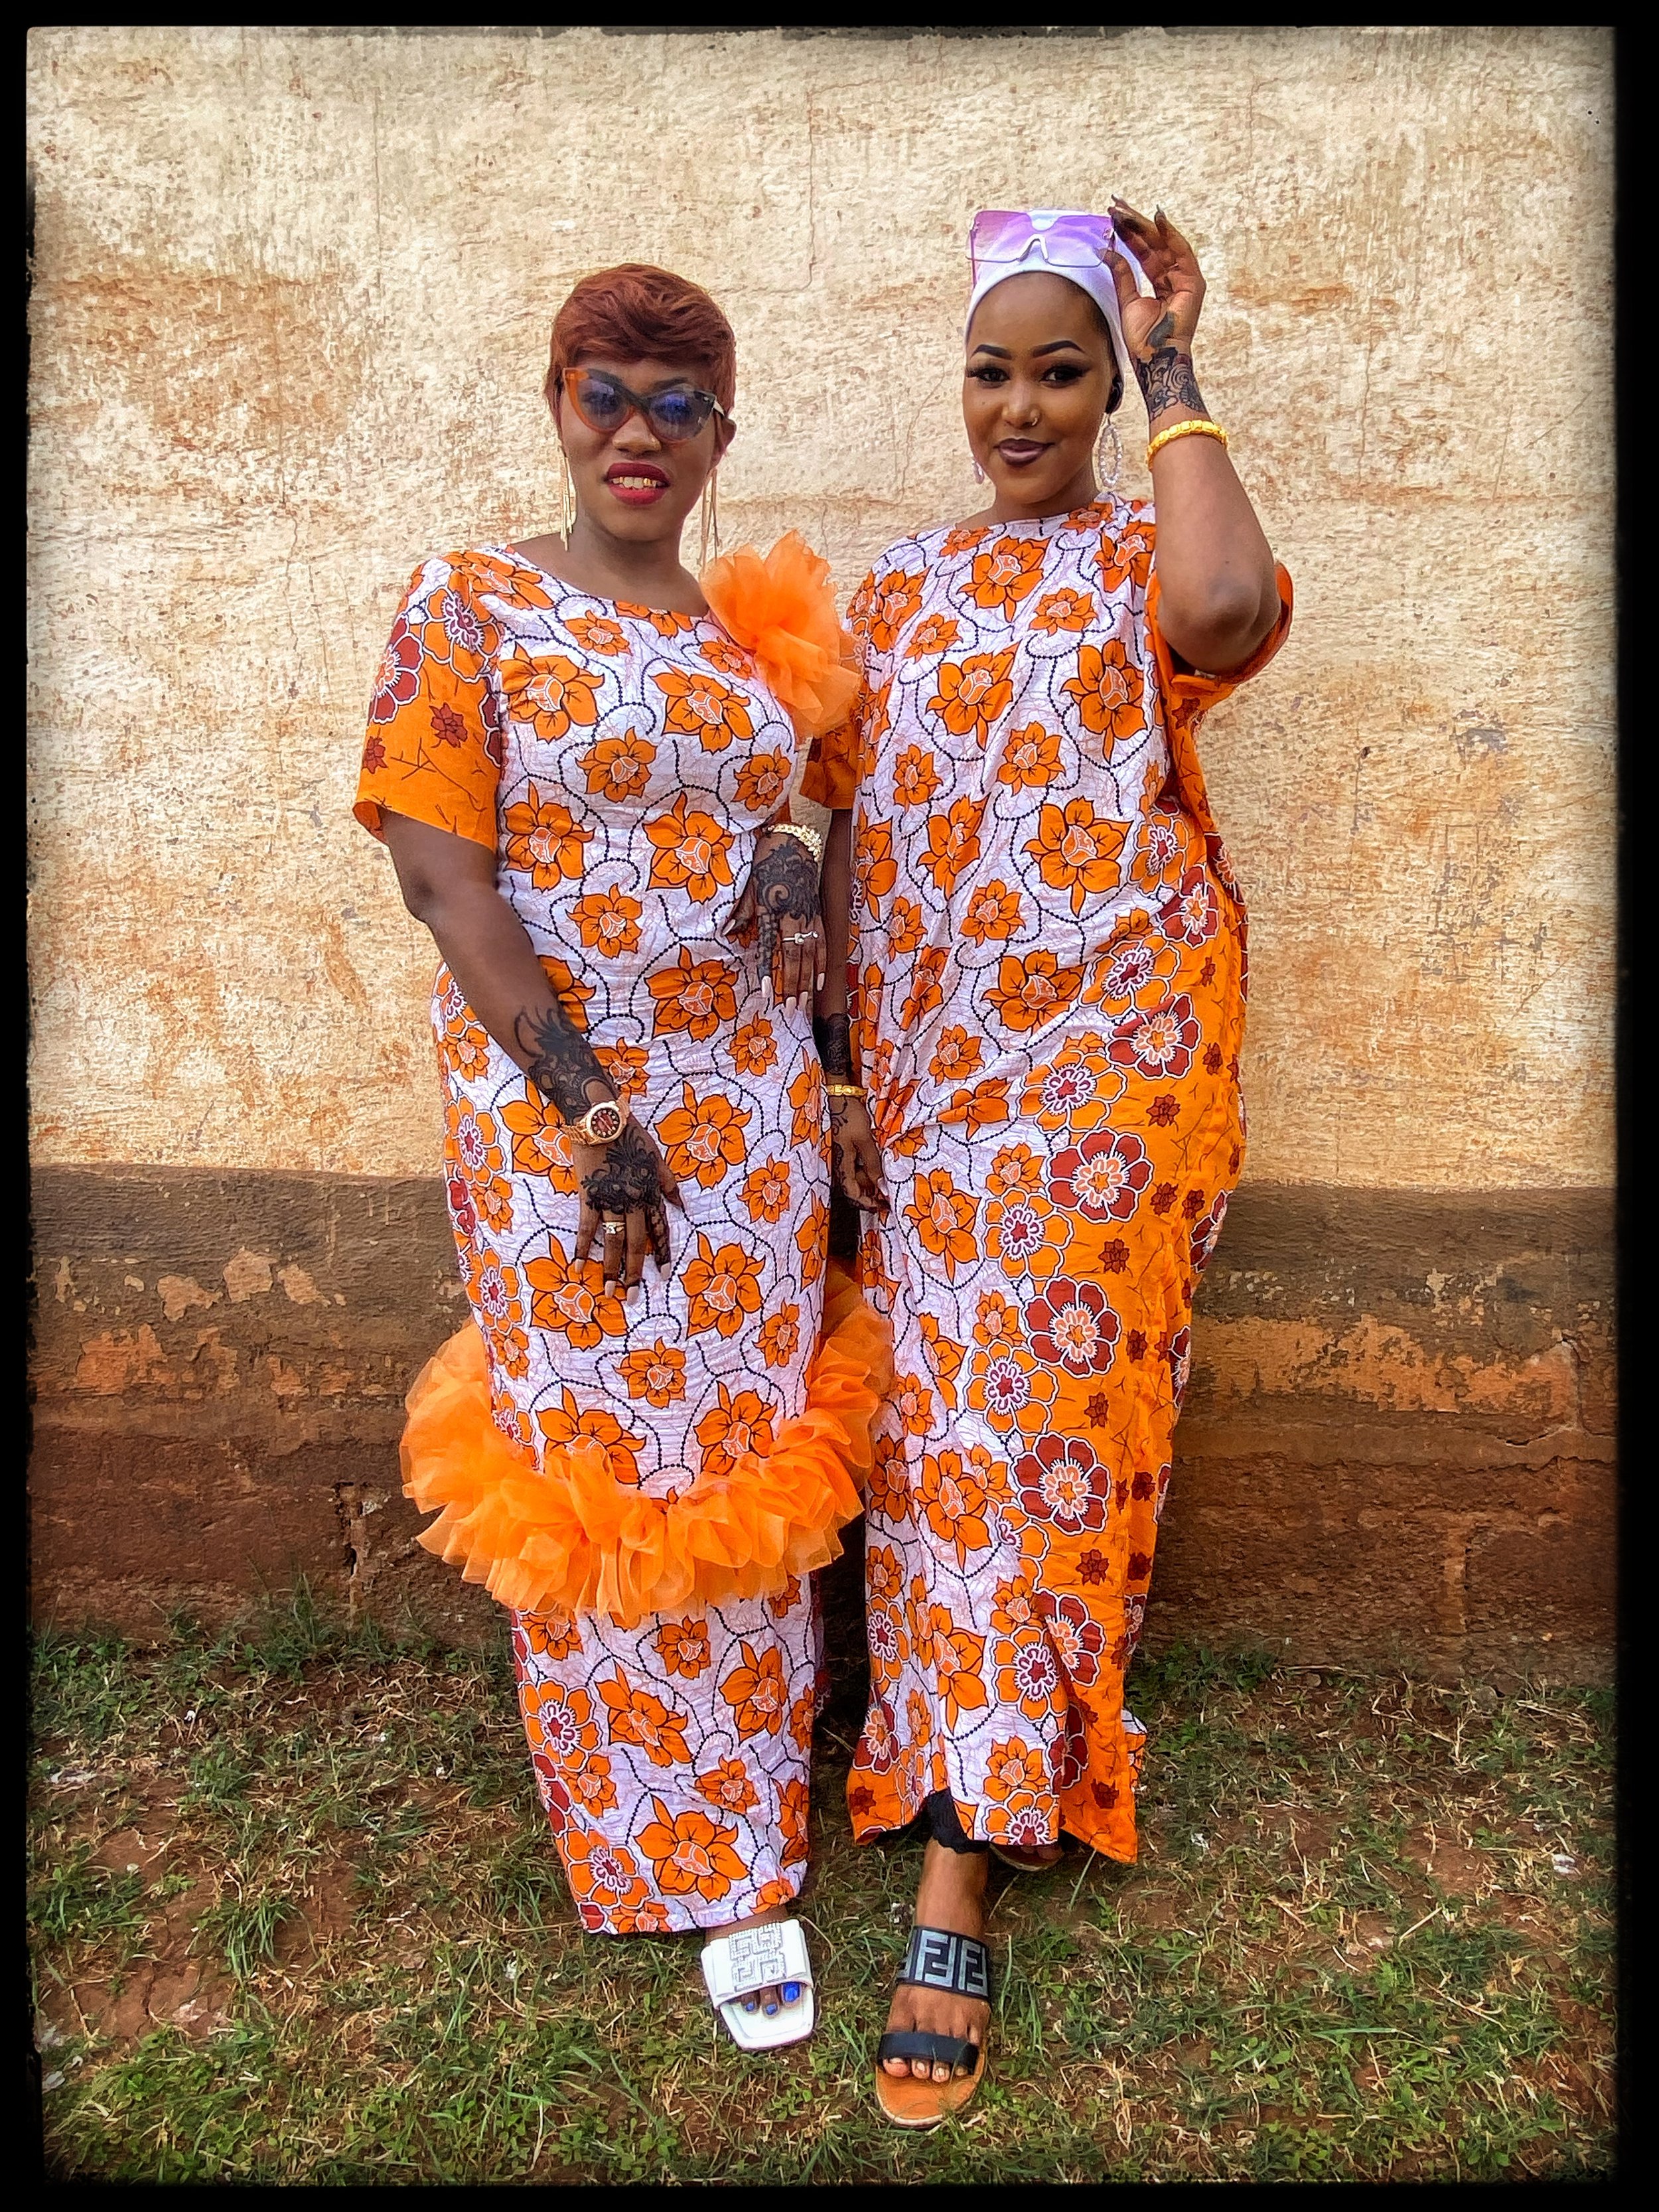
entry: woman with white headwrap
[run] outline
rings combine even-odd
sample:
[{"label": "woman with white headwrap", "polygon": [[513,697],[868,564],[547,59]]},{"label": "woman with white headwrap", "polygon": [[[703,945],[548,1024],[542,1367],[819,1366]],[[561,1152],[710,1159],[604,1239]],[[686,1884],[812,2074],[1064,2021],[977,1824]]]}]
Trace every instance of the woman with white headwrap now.
[{"label": "woman with white headwrap", "polygon": [[[804,789],[835,809],[823,888],[832,959],[817,1010],[845,1192],[869,1209],[860,1261],[865,1297],[894,1322],[896,1392],[878,1426],[866,1527],[872,1703],[848,1785],[855,1833],[869,1838],[925,1816],[929,1833],[912,1938],[876,2069],[877,2094],[896,2124],[931,2127],[977,2088],[992,1989],[983,1923],[988,1846],[1020,1867],[1053,1863],[1062,1830],[1115,1860],[1135,1856],[1134,1788],[1145,1735],[1123,1701],[1123,1680],[1142,1619],[1188,1359],[1192,1295],[1240,1171],[1244,1132],[1237,1078],[1245,985],[1243,907],[1206,799],[1194,736],[1201,714],[1273,656],[1287,629],[1291,597],[1196,383],[1191,351],[1205,286],[1191,247],[1161,212],[1148,220],[1117,201],[1109,219],[1062,210],[981,213],[974,225],[963,411],[988,506],[890,547],[852,605],[866,690],[848,733],[823,741]],[[1115,496],[1116,410],[1131,374],[1146,403],[1156,507]]]}]

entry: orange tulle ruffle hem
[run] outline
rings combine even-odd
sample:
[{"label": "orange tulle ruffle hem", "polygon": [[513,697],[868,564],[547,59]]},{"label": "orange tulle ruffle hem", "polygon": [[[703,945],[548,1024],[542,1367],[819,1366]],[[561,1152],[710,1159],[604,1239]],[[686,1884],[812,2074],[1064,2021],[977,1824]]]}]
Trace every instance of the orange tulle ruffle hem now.
[{"label": "orange tulle ruffle hem", "polygon": [[677,1498],[659,1501],[615,1479],[603,1446],[586,1439],[548,1448],[540,1469],[492,1420],[488,1353],[476,1322],[469,1322],[425,1364],[409,1393],[401,1449],[404,1490],[421,1510],[439,1514],[418,1540],[514,1611],[540,1613],[554,1607],[606,1613],[627,1628],[653,1613],[768,1594],[840,1555],[839,1528],[862,1511],[860,1477],[871,1464],[870,1425],[891,1382],[890,1326],[866,1306],[854,1279],[831,1261],[822,1338],[811,1361],[803,1412],[780,1425],[768,1455],[749,1455],[728,1474],[701,1475]]},{"label": "orange tulle ruffle hem", "polygon": [[860,678],[853,658],[853,644],[837,617],[828,563],[811,550],[797,532],[790,530],[764,557],[747,544],[711,563],[700,580],[710,609],[734,641],[752,653],[768,683],[803,737],[817,737],[844,720],[857,694]]}]

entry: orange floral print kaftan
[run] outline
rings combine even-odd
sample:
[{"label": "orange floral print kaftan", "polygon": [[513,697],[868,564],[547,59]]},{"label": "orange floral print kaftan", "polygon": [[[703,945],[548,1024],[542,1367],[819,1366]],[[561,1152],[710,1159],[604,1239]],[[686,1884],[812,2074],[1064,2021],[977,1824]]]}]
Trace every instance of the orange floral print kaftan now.
[{"label": "orange floral print kaftan", "polygon": [[894,1830],[947,1787],[969,1835],[1025,1844],[1054,1840],[1061,1826],[1114,1858],[1135,1856],[1133,1791],[1145,1734],[1123,1703],[1123,1681],[1144,1613],[1188,1356],[1191,1298],[1239,1173],[1245,1133],[1237,1076],[1245,990],[1243,908],[1204,794],[1192,733],[1200,713],[1270,658],[1289,623],[1289,578],[1279,623],[1249,667],[1221,681],[1176,671],[1158,632],[1151,510],[1109,502],[1044,522],[939,529],[890,548],[861,586],[851,610],[868,690],[851,730],[819,743],[803,791],[829,805],[854,806],[853,1033],[886,1164],[891,1214],[862,1242],[864,1294],[894,1319],[896,1387],[878,1431],[866,1517],[872,1700],[848,1790],[856,1835]]},{"label": "orange floral print kaftan", "polygon": [[819,1645],[812,1569],[840,1550],[833,1530],[860,1509],[848,1468],[868,1452],[867,1316],[824,1331],[828,1179],[825,1099],[808,1016],[763,1000],[754,945],[733,939],[731,918],[752,861],[752,833],[775,815],[793,779],[798,732],[753,658],[716,619],[648,611],[579,592],[498,546],[424,562],[400,609],[375,687],[356,812],[373,831],[391,810],[483,843],[497,854],[497,879],[566,1007],[675,1169],[685,1209],[668,1212],[676,1267],[666,1283],[652,1267],[627,1308],[574,1250],[580,1195],[559,1117],[478,1022],[451,975],[440,969],[431,1007],[445,1096],[447,1201],[473,1325],[437,1354],[410,1393],[404,1461],[410,1494],[443,1513],[422,1536],[511,1606],[520,1704],[536,1776],[584,1924],[599,1932],[670,1930],[725,1923],[793,1896],[802,1878]]}]

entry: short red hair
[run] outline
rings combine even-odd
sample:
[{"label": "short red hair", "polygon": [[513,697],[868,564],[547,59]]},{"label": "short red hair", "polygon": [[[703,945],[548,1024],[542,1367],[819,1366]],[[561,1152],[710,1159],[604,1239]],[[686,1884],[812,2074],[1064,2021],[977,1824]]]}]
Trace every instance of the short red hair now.
[{"label": "short red hair", "polygon": [[584,276],[567,298],[553,322],[547,391],[550,400],[559,374],[598,351],[622,357],[650,357],[692,368],[724,408],[730,410],[735,392],[735,338],[730,325],[709,294],[691,282],[650,264],[623,264]]}]

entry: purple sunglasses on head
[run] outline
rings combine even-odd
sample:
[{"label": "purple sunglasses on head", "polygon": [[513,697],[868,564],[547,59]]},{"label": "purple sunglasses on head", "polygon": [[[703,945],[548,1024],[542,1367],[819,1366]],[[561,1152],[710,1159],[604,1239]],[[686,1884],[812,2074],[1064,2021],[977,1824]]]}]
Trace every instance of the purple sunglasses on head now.
[{"label": "purple sunglasses on head", "polygon": [[975,278],[988,264],[1021,262],[1035,245],[1045,262],[1057,268],[1100,268],[1102,248],[1117,246],[1111,218],[1080,210],[981,210],[974,216],[969,236],[970,261]]}]

